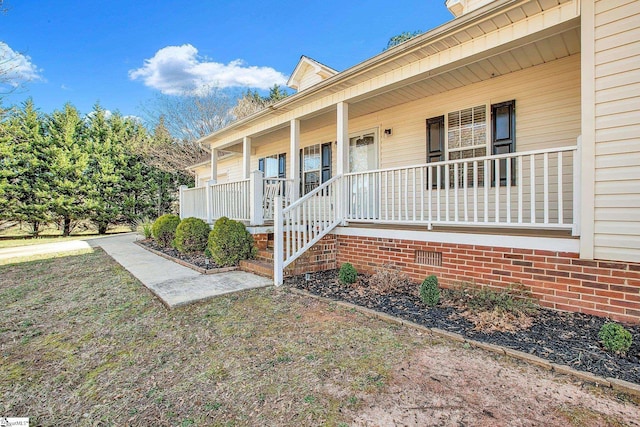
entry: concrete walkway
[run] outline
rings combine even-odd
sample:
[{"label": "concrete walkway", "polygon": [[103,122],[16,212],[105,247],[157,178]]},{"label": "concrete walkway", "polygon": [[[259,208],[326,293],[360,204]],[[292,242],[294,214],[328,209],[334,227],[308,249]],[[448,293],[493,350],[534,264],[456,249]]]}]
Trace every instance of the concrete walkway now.
[{"label": "concrete walkway", "polygon": [[245,272],[239,271],[234,271],[208,275],[203,275],[193,270],[151,253],[133,243],[139,237],[134,233],[92,239],[87,242],[93,247],[99,246],[139,280],[165,303],[170,308],[228,293],[249,289],[268,286],[272,284],[272,280]]}]

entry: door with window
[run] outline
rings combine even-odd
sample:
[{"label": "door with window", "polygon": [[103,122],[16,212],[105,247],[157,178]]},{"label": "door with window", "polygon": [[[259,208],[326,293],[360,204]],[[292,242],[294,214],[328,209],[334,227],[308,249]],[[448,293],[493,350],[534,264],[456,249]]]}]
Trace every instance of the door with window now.
[{"label": "door with window", "polygon": [[371,130],[350,137],[349,142],[349,173],[359,173],[352,176],[352,184],[350,202],[350,206],[352,217],[364,219],[375,219],[378,215],[378,205],[379,193],[376,183],[376,175],[364,173],[378,168],[378,154],[377,131]]}]

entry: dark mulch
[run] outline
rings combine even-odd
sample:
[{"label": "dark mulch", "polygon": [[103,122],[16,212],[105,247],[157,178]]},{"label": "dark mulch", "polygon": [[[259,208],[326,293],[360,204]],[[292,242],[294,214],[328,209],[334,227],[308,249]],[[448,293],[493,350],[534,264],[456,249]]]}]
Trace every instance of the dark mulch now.
[{"label": "dark mulch", "polygon": [[[462,335],[470,339],[499,345],[535,355],[556,363],[569,366],[577,370],[586,371],[604,377],[612,377],[640,384],[640,326],[626,326],[633,335],[633,345],[626,356],[615,355],[604,350],[599,342],[598,332],[607,319],[578,313],[566,313],[545,309],[539,309],[530,328],[513,332],[499,332],[485,333],[474,329],[474,325],[461,315],[461,309],[441,303],[432,309],[425,306],[413,292],[398,292],[382,295],[371,292],[362,292],[352,286],[339,284],[336,270],[313,273],[307,277],[298,276],[287,279],[286,284],[328,298],[345,301],[414,322],[429,327],[435,327]],[[443,291],[443,300],[446,300],[447,292]]]},{"label": "dark mulch", "polygon": [[177,249],[163,247],[159,245],[153,239],[147,239],[138,241],[138,243],[172,257],[204,269],[211,270],[221,268],[210,259],[207,265],[207,259],[203,253],[183,254],[176,250]]}]

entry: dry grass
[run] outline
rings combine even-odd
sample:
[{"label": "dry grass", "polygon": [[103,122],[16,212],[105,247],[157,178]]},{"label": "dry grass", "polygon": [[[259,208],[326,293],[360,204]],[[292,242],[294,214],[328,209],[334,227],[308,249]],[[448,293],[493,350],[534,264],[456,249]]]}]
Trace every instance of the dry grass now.
[{"label": "dry grass", "polygon": [[[599,412],[584,412],[584,420],[625,420],[624,412],[637,410],[604,395],[580,403],[579,397],[588,393],[531,368],[455,344],[447,344],[411,329],[388,324],[341,308],[271,288],[238,293],[170,311],[100,249],[93,253],[0,267],[0,403],[1,415],[31,417],[31,425],[229,426],[368,425],[367,418],[388,426],[381,418],[386,412],[407,425],[432,425],[461,413],[467,425],[496,425],[522,424],[531,414],[521,414],[524,406],[548,425],[565,425],[568,415],[555,396],[541,395],[552,387],[563,387],[577,409],[590,406],[593,401],[606,403],[607,419]],[[478,395],[492,396],[504,411],[491,410],[488,416]],[[434,415],[423,407],[436,404],[441,400],[454,403]],[[510,404],[513,395],[521,396],[519,401]],[[475,373],[469,380],[459,373]]]},{"label": "dry grass", "polygon": [[362,397],[384,388],[394,360],[404,357],[419,342],[407,330],[391,327],[358,315],[272,289],[257,290],[216,299],[204,304],[168,311],[131,276],[100,250],[92,254],[0,267],[0,304],[3,308],[0,324],[0,387],[3,391],[0,413],[31,417],[32,425],[123,424],[138,425],[338,425],[345,420],[340,410],[357,406]]}]

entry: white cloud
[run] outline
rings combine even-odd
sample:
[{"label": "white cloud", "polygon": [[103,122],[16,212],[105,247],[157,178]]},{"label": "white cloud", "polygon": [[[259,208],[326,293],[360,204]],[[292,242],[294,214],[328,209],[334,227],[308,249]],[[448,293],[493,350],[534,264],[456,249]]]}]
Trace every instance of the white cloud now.
[{"label": "white cloud", "polygon": [[15,88],[28,81],[40,80],[44,80],[41,75],[42,70],[37,68],[29,56],[20,53],[15,51],[4,42],[0,42],[0,84],[4,84]]},{"label": "white cloud", "polygon": [[248,66],[241,60],[234,60],[227,64],[212,62],[198,55],[198,50],[190,44],[179,46],[168,46],[158,50],[153,57],[144,61],[144,65],[137,69],[128,71],[131,80],[142,80],[146,86],[159,90],[164,94],[175,95],[194,94],[206,88],[216,87],[220,88],[239,87],[267,89],[275,84],[284,85],[287,80],[286,76],[273,68],[267,67]]}]

